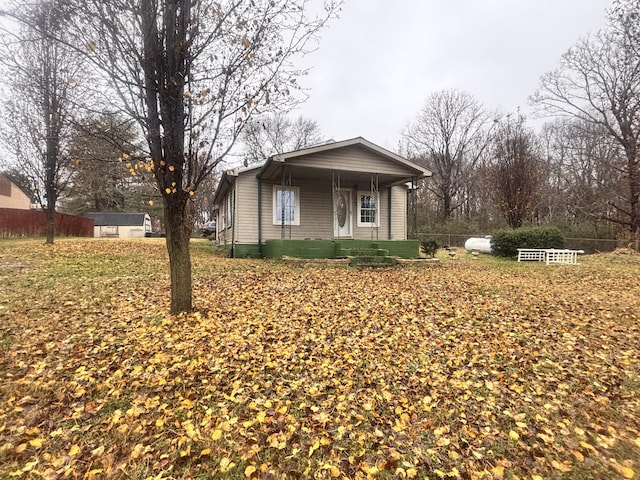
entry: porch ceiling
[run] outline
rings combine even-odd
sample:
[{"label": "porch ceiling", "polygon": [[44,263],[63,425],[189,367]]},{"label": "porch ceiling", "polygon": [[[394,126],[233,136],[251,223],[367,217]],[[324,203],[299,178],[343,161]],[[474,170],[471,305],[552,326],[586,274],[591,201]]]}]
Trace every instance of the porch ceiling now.
[{"label": "porch ceiling", "polygon": [[[354,186],[356,185],[365,189],[369,187],[372,176],[376,172],[367,172],[347,170],[335,170],[302,166],[298,166],[286,165],[287,172],[290,172],[292,182],[300,181],[332,184],[334,173],[340,175],[340,183],[344,185]],[[411,181],[412,176],[387,174],[377,174],[379,187],[387,187],[406,183]],[[276,183],[280,183],[282,176],[282,164],[274,162],[262,173],[262,179]]]}]

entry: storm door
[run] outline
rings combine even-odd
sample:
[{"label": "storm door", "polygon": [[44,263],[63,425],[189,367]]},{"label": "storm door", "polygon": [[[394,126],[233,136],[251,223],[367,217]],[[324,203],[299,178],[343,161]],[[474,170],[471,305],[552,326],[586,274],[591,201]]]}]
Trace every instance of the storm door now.
[{"label": "storm door", "polygon": [[352,238],[352,213],[351,190],[339,189],[335,191],[334,198],[334,204],[333,208],[334,212],[334,238]]}]

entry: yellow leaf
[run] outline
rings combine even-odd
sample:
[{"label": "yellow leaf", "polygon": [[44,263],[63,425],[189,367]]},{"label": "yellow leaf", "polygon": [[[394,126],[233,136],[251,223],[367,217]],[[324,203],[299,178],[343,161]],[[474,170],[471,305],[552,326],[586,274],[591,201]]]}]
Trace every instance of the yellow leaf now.
[{"label": "yellow leaf", "polygon": [[417,470],[414,468],[409,468],[406,470],[406,474],[408,478],[415,478],[417,475]]},{"label": "yellow leaf", "polygon": [[104,453],[105,449],[105,446],[103,445],[100,446],[92,450],[91,453],[92,456],[100,456]]},{"label": "yellow leaf", "polygon": [[532,480],[544,480],[542,476],[535,474],[531,476]]},{"label": "yellow leaf", "polygon": [[519,434],[513,430],[512,429],[509,433],[509,437],[510,439],[515,441],[519,440]]},{"label": "yellow leaf", "polygon": [[572,450],[572,454],[575,456],[578,461],[583,462],[584,462],[585,459],[583,455],[580,451],[574,450]]},{"label": "yellow leaf", "polygon": [[635,472],[630,468],[619,464],[618,469],[624,478],[629,479],[630,479],[634,478]]},{"label": "yellow leaf", "polygon": [[551,463],[553,467],[562,472],[567,472],[571,471],[572,467],[568,464],[563,462],[563,463],[558,462],[557,460],[553,460]]},{"label": "yellow leaf", "polygon": [[310,457],[313,455],[314,451],[318,449],[320,445],[320,440],[316,438],[312,446],[310,446],[308,456]]},{"label": "yellow leaf", "polygon": [[131,458],[136,459],[140,457],[144,452],[144,445],[140,444],[136,444],[132,452],[131,453]]},{"label": "yellow leaf", "polygon": [[27,444],[25,443],[21,444],[15,449],[16,454],[17,453],[22,453],[27,448]]},{"label": "yellow leaf", "polygon": [[78,455],[81,451],[81,448],[76,444],[74,444],[70,449],[68,455],[70,456],[74,456]]},{"label": "yellow leaf", "polygon": [[86,478],[88,480],[93,480],[94,477],[98,474],[103,473],[104,470],[102,469],[93,469],[88,472]]},{"label": "yellow leaf", "polygon": [[45,441],[45,439],[41,438],[36,438],[31,440],[30,439],[29,443],[32,447],[37,448],[43,447],[42,446]]},{"label": "yellow leaf", "polygon": [[245,468],[244,475],[248,478],[250,478],[252,474],[256,471],[256,467],[252,465],[250,465]]},{"label": "yellow leaf", "polygon": [[436,442],[437,445],[440,446],[448,446],[450,443],[450,439],[446,437],[440,437]]},{"label": "yellow leaf", "polygon": [[226,472],[235,466],[236,464],[232,462],[229,458],[225,457],[220,460],[220,468],[222,472]]},{"label": "yellow leaf", "polygon": [[504,475],[504,466],[500,465],[497,465],[491,469],[491,472],[494,477],[498,479],[502,479]]},{"label": "yellow leaf", "polygon": [[211,452],[212,451],[208,448],[204,448],[200,453],[200,457],[209,455]]},{"label": "yellow leaf", "polygon": [[25,465],[22,469],[23,472],[29,472],[38,464],[38,460],[34,460],[25,464]]},{"label": "yellow leaf", "polygon": [[217,441],[215,440],[219,440],[222,436],[223,433],[221,429],[218,429],[214,430],[211,436],[212,440]]}]

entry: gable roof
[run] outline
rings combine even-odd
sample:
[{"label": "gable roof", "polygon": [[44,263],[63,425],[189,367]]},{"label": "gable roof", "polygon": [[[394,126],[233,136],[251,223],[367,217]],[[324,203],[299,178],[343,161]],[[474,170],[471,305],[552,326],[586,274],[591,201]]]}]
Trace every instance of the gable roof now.
[{"label": "gable roof", "polygon": [[361,137],[356,137],[351,139],[340,141],[333,141],[288,152],[275,155],[271,157],[267,160],[258,174],[258,178],[262,177],[269,169],[270,166],[274,161],[284,165],[288,160],[303,156],[312,155],[345,148],[348,147],[357,146],[380,156],[394,164],[398,165],[412,172],[413,175],[419,179],[431,176],[432,172],[396,154]]},{"label": "gable roof", "polygon": [[110,212],[91,212],[84,215],[86,217],[94,220],[94,226],[143,226],[145,223],[146,213],[132,213]]},{"label": "gable roof", "polygon": [[[287,163],[312,165],[316,168],[332,168],[323,165],[315,156],[352,147],[361,148],[386,162],[397,167],[396,170],[402,171],[401,175],[388,176],[389,184],[404,184],[412,178],[419,179],[431,176],[432,172],[412,162],[361,137],[340,141],[331,141],[317,145],[306,147],[301,149],[274,155],[268,158],[264,163],[242,168],[231,169],[224,171],[214,195],[214,204],[218,201],[219,197],[226,192],[235,177],[242,174],[254,174],[249,172],[257,171],[256,177],[260,179],[278,176],[281,167]],[[368,166],[363,166],[365,172]]]}]

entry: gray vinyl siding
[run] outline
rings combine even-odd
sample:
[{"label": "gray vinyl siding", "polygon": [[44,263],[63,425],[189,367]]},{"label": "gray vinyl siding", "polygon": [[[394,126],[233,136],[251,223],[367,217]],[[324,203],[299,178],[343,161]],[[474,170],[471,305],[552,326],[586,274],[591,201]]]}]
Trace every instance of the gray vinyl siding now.
[{"label": "gray vinyl siding", "polygon": [[[332,196],[330,184],[318,184],[298,183],[294,181],[291,186],[300,188],[300,225],[284,225],[284,238],[297,240],[308,239],[331,239],[333,234],[332,211]],[[279,225],[274,225],[273,218],[273,188],[275,184],[264,182],[262,189],[262,222],[263,226],[262,233],[263,241],[271,239],[281,239],[283,228]]]},{"label": "gray vinyl siding", "polygon": [[236,180],[235,187],[236,185],[236,242],[242,244],[258,244],[258,182],[254,172],[250,172],[245,175],[239,175]]},{"label": "gray vinyl siding", "polygon": [[406,240],[407,236],[407,189],[403,186],[393,186],[391,192],[392,199],[391,220],[392,227],[391,230],[391,240]]},{"label": "gray vinyl siding", "polygon": [[[292,158],[287,160],[288,165],[321,168],[325,170],[368,172],[382,174],[407,174],[408,170],[405,166],[391,162],[387,159],[380,156],[374,153],[355,146],[350,146],[331,151],[307,155],[296,158]],[[414,172],[409,172],[409,174],[414,174]]]},{"label": "gray vinyl siding", "polygon": [[217,243],[224,245],[231,243],[231,230],[225,221],[225,211],[224,209],[227,201],[227,197],[231,194],[227,193],[221,200],[220,207],[218,210],[216,221],[217,228],[216,229],[216,235]]},{"label": "gray vinyl siding", "polygon": [[[332,185],[328,183],[293,182],[291,186],[299,188],[300,217],[300,225],[286,225],[284,229],[284,238],[297,240],[310,239],[332,239],[334,235]],[[234,241],[239,244],[258,244],[258,181],[253,171],[245,175],[241,174],[235,178],[234,186],[228,193],[234,200],[235,236],[229,225],[218,231],[218,243],[227,245]],[[351,202],[352,238],[359,240],[389,240],[389,190],[384,188],[379,191],[379,223],[377,228],[367,226],[357,227],[359,192],[352,189]],[[391,196],[391,240],[406,240],[406,188],[402,186],[393,186]],[[274,183],[262,182],[262,241],[282,238],[283,227],[273,223],[273,199]],[[224,207],[219,212],[218,225],[224,225],[222,218]],[[222,198],[223,206],[227,200]]]},{"label": "gray vinyl siding", "polygon": [[358,226],[358,219],[359,209],[358,211],[359,194],[368,192],[359,191],[355,192],[353,201],[354,215],[353,238],[357,240],[384,240],[388,239],[388,189],[380,189],[378,196],[379,196],[379,204],[378,225],[377,227],[365,226]]}]

